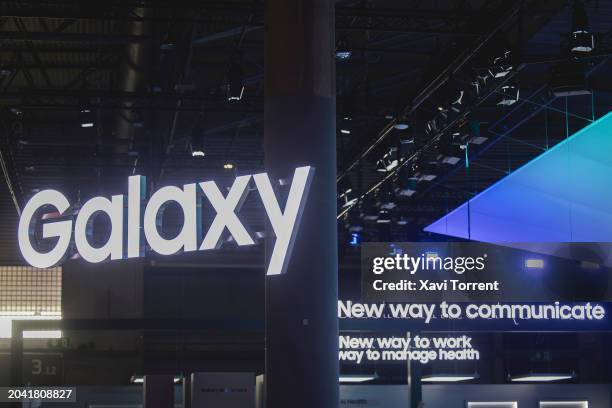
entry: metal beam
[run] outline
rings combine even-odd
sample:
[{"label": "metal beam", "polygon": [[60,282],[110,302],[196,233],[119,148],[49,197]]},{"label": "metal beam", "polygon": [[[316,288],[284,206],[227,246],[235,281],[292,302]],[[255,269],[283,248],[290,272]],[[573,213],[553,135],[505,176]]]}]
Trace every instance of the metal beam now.
[{"label": "metal beam", "polygon": [[[159,14],[155,16],[138,16],[123,14],[121,10],[131,10],[130,1],[120,5],[115,5],[96,13],[72,4],[67,10],[56,7],[47,9],[30,7],[26,9],[14,6],[0,7],[1,14],[7,16],[47,19],[94,20],[140,22],[162,23],[166,22],[225,26],[232,26],[233,28],[203,37],[205,42],[236,35],[235,31],[244,25],[250,30],[263,28],[263,4],[243,3],[219,4],[194,2],[182,7],[179,3],[176,8],[182,8],[186,11],[182,16]],[[455,10],[445,10],[410,8],[382,8],[336,7],[337,18],[336,29],[343,30],[391,32],[456,36],[477,36],[478,32],[470,29],[464,30],[442,30],[429,26],[433,23],[447,22],[455,26],[463,24],[472,14]],[[145,8],[162,8],[163,4],[149,4]],[[245,18],[252,14],[256,17],[245,24]],[[206,17],[191,17],[200,15]],[[66,38],[58,41],[68,41]]]},{"label": "metal beam", "polygon": [[86,63],[62,63],[58,64],[54,63],[45,63],[39,60],[35,63],[13,64],[6,64],[2,66],[2,69],[7,70],[29,69],[32,70],[73,70],[94,69],[98,70],[103,69],[115,69],[117,65],[111,62],[105,63],[98,62]]},{"label": "metal beam", "polygon": [[[227,98],[223,95],[210,95],[205,93],[193,92],[178,93],[176,92],[134,92],[85,89],[52,90],[41,88],[34,88],[21,91],[15,91],[5,92],[0,94],[0,100],[12,100],[24,98],[57,98],[61,99],[72,98],[99,98],[104,99],[115,98],[119,98],[123,100],[133,100],[144,99],[148,100],[153,97],[172,99],[187,99],[201,101],[221,101]],[[242,100],[262,100],[262,96],[244,96]]]},{"label": "metal beam", "polygon": [[[496,34],[513,18],[518,14],[520,7],[515,5],[502,19],[492,26],[491,30],[487,34],[483,35],[475,40],[472,45],[461,53],[455,58],[432,80],[426,84],[416,97],[414,97],[409,106],[402,112],[402,116],[409,116],[419,108],[423,102],[429,98],[432,94],[449,81],[452,76],[456,73]],[[388,123],[378,134],[374,142],[367,146],[347,168],[338,175],[337,181],[341,180],[378,146],[387,136],[393,130],[397,117]]]},{"label": "metal beam", "polygon": [[[33,111],[37,110],[76,111],[82,106],[77,103],[47,103],[30,103],[20,104],[19,108],[24,111],[29,110]],[[207,113],[246,114],[244,113],[259,114],[263,114],[262,108],[254,108],[247,106],[237,108],[225,105],[213,106],[204,108]],[[167,106],[156,104],[145,103],[141,105],[132,105],[132,109],[137,110],[166,111],[175,111],[177,107],[169,105]],[[120,110],[126,107],[121,104],[114,105],[94,103],[89,106],[98,110]],[[178,109],[185,112],[202,112],[202,105],[198,104],[193,104],[188,106],[183,105]]]},{"label": "metal beam", "polygon": [[[103,48],[104,52],[111,52],[122,44],[96,44],[96,47],[86,46],[75,47],[74,45],[67,46],[54,44],[52,45],[40,45],[37,47],[37,51],[40,55],[60,53],[64,54],[99,53],[101,48]],[[15,52],[19,53],[28,52],[29,48],[20,43],[13,43],[9,44],[4,44],[0,49],[0,53],[9,53]]]},{"label": "metal beam", "polygon": [[45,32],[29,32],[7,31],[0,31],[0,40],[29,41],[61,42],[82,43],[105,44],[118,44],[145,43],[151,40],[150,36],[127,35],[106,34],[100,33],[95,34],[91,33],[71,33],[55,32],[51,33]]},{"label": "metal beam", "polygon": [[243,30],[245,33],[263,28],[263,26],[249,26],[244,28],[242,27],[237,27],[226,30],[205,35],[201,37],[194,39],[192,43],[193,47],[198,47],[211,42],[236,36],[243,35]]}]

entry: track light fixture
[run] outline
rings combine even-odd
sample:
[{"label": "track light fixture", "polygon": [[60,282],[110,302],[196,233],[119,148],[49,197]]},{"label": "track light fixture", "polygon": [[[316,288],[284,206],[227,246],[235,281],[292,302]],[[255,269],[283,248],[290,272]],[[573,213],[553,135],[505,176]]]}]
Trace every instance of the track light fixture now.
[{"label": "track light fixture", "polygon": [[379,215],[378,210],[375,204],[375,199],[371,196],[366,196],[360,204],[360,216],[363,221],[376,221]]},{"label": "track light fixture", "polygon": [[409,128],[409,124],[405,117],[401,117],[397,119],[393,127],[397,130],[405,130]]},{"label": "track light fixture", "polygon": [[584,4],[581,0],[576,0],[574,3],[572,17],[572,26],[569,39],[570,45],[570,52],[578,54],[583,54],[592,52],[595,46],[594,34],[590,32],[589,27],[588,17],[585,10]]},{"label": "track light fixture", "polygon": [[493,58],[492,65],[489,70],[490,76],[494,78],[502,78],[506,76],[513,69],[513,65],[511,60],[512,54],[509,49],[502,54],[498,56]]},{"label": "track light fixture", "polygon": [[203,119],[199,118],[191,131],[190,142],[190,148],[192,157],[204,157],[205,155],[203,135],[203,129],[201,121]]},{"label": "track light fixture", "polygon": [[396,202],[395,192],[393,186],[389,183],[385,183],[380,189],[378,193],[378,199],[377,206],[382,210],[391,210],[397,206]]},{"label": "track light fixture", "polygon": [[411,168],[405,166],[400,169],[399,176],[396,182],[396,187],[395,191],[398,197],[402,198],[406,198],[410,197],[416,193],[416,188],[417,180],[413,173]]},{"label": "track light fixture", "polygon": [[502,99],[496,104],[499,106],[510,106],[519,101],[519,90],[516,86],[510,85],[506,85],[501,87],[500,93],[502,94]]},{"label": "track light fixture", "polygon": [[242,100],[245,88],[243,82],[243,70],[241,65],[239,61],[235,59],[232,63],[228,72],[227,83],[227,101],[238,101]]},{"label": "track light fixture", "polygon": [[380,172],[390,172],[398,166],[397,149],[396,147],[391,147],[383,156],[382,158],[377,161],[376,170]]},{"label": "track light fixture", "polygon": [[338,197],[340,202],[339,201],[339,205],[343,208],[349,207],[356,203],[358,199],[351,185],[348,181],[343,181],[339,187],[340,193]]},{"label": "track light fixture", "polygon": [[89,104],[82,104],[79,110],[79,123],[81,128],[93,128],[95,125],[95,116],[93,110]]},{"label": "track light fixture", "polygon": [[336,59],[340,61],[344,61],[350,59],[352,55],[352,51],[346,38],[342,38],[337,41],[335,55],[336,55]]},{"label": "track light fixture", "polygon": [[379,212],[378,219],[377,217],[376,223],[381,224],[389,224],[391,221],[391,216],[390,211],[382,209]]}]

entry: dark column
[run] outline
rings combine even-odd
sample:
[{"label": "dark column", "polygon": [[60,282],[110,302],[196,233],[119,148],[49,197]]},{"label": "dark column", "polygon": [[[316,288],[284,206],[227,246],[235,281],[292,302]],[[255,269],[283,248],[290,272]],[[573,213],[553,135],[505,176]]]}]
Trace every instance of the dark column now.
[{"label": "dark column", "polygon": [[192,392],[191,381],[191,375],[185,375],[183,379],[182,390],[183,408],[191,408],[191,400],[192,400],[191,396]]},{"label": "dark column", "polygon": [[[422,401],[422,383],[421,381],[422,377],[421,362],[415,361],[407,360],[407,380],[409,403],[409,408],[419,408]],[[407,332],[407,338],[410,339],[412,335],[412,337],[420,335],[417,333],[413,333]]]},{"label": "dark column", "polygon": [[421,363],[417,361],[408,361],[408,387],[410,404],[410,408],[420,408],[422,401],[422,395],[421,372]]},{"label": "dark column", "polygon": [[267,0],[265,6],[265,166],[272,178],[290,178],[296,166],[310,165],[316,168],[287,273],[283,275],[267,277],[266,292],[266,399],[268,408],[306,407],[338,408],[338,376],[337,263],[336,182],[334,18],[334,2],[330,0]]},{"label": "dark column", "polygon": [[143,408],[174,408],[174,390],[173,375],[145,375],[143,381]]}]

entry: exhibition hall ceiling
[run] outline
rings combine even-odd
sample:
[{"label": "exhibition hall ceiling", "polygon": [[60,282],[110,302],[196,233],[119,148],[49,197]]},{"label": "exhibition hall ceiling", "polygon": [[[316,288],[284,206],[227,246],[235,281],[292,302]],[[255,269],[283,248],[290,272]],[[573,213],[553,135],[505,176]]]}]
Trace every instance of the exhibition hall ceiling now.
[{"label": "exhibition hall ceiling", "polygon": [[[40,1],[32,2],[4,1],[0,9],[0,103],[2,170],[0,205],[0,262],[19,262],[14,251],[18,211],[34,193],[48,187],[61,191],[75,204],[98,195],[120,194],[126,189],[128,175],[144,174],[153,188],[211,179],[229,186],[236,175],[257,173],[263,169],[264,50],[262,2],[162,1],[111,1],[84,8],[79,1]],[[566,50],[574,12],[567,2],[559,0],[517,2],[496,1],[381,1],[336,3],[338,167],[340,195],[348,185],[360,196],[388,175],[378,167],[387,152],[410,138],[412,152],[420,152],[433,138],[425,127],[449,104],[458,90],[466,90],[461,109],[469,114],[447,129],[449,136],[468,126],[472,143],[467,167],[463,155],[458,162],[441,159],[439,144],[420,153],[421,165],[436,178],[418,181],[410,197],[396,194],[390,226],[363,219],[368,200],[363,200],[347,216],[361,217],[364,239],[417,240],[423,228],[504,177],[610,109],[609,56],[612,25],[612,3],[588,1],[584,4],[591,30],[597,34],[595,51],[579,58],[594,93],[565,98],[551,95],[551,69],[568,58]],[[512,51],[509,75],[484,94],[473,95],[472,82],[485,73],[508,51]],[[246,202],[242,214],[247,224],[264,227],[258,202]],[[341,241],[347,243],[351,221],[340,216],[339,224]],[[409,128],[394,127],[379,144],[373,143],[390,124],[405,121]],[[169,210],[167,226],[180,225],[180,214]],[[505,84],[519,90],[521,95],[507,99]],[[412,182],[414,174],[401,174],[392,183]],[[371,190],[374,199],[380,201],[384,188]]]}]

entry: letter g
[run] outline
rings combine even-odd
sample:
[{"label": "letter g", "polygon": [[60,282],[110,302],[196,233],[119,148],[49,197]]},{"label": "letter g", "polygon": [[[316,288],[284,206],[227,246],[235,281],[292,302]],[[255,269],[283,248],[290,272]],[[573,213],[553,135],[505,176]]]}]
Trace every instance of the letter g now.
[{"label": "letter g", "polygon": [[51,222],[43,224],[42,229],[42,238],[60,237],[57,243],[51,251],[43,253],[36,251],[32,245],[31,238],[33,234],[36,224],[32,219],[37,210],[46,205],[55,207],[61,215],[71,206],[64,195],[57,191],[53,190],[43,190],[33,196],[26,205],[23,210],[19,221],[18,232],[18,241],[21,252],[25,260],[31,265],[38,268],[45,268],[53,266],[62,260],[69,246],[72,232],[72,221],[70,220]]},{"label": "letter g", "polygon": [[373,266],[372,270],[374,274],[381,274],[384,272],[384,268],[382,267],[383,261],[384,263],[385,258],[381,257],[376,257],[374,258],[373,259]]}]

